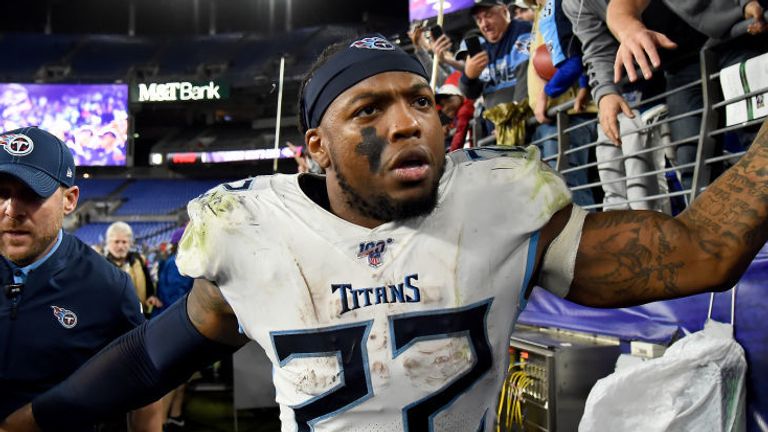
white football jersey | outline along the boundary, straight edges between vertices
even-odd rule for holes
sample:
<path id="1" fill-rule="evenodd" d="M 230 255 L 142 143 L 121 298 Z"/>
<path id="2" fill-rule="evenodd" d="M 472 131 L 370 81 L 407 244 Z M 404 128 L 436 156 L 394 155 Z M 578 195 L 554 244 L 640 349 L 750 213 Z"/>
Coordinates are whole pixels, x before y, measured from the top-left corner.
<path id="1" fill-rule="evenodd" d="M 524 149 L 481 148 L 455 152 L 448 156 L 435 210 L 427 216 L 386 223 L 371 230 L 348 222 L 317 205 L 301 191 L 297 175 L 280 175 L 252 178 L 219 186 L 189 203 L 190 222 L 183 238 L 177 264 L 182 273 L 217 283 L 247 336 L 261 344 L 272 362 L 283 431 L 492 431 L 496 404 L 508 364 L 509 335 L 525 301 L 524 294 L 532 273 L 539 230 L 556 211 L 570 203 L 570 193 L 561 178 L 541 162 L 535 146 Z"/>

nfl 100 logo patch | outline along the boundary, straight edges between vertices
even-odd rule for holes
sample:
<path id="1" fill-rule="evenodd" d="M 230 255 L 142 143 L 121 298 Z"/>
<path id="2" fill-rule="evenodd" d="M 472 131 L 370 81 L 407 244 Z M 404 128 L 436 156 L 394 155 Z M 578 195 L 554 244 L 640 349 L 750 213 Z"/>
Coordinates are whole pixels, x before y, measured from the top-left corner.
<path id="1" fill-rule="evenodd" d="M 387 245 L 393 243 L 393 238 L 387 238 L 389 239 L 375 241 L 363 242 L 359 243 L 359 250 L 357 256 L 358 259 L 367 258 L 368 265 L 374 268 L 379 267 L 383 262 L 383 255 L 386 249 Z"/>

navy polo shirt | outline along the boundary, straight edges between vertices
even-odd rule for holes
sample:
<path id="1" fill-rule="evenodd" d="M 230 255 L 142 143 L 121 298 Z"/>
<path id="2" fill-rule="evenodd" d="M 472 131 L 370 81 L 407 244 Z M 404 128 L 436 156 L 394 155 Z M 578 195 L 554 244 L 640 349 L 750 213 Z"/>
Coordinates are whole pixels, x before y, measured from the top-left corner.
<path id="1" fill-rule="evenodd" d="M 57 244 L 48 256 L 24 268 L 19 268 L 4 258 L 0 258 L 0 280 L 4 287 L 12 283 L 23 282 L 23 287 L 18 297 L 16 318 L 12 317 L 13 302 L 3 291 L 0 295 L 0 420 L 67 377 L 112 340 L 144 322 L 138 298 L 127 274 L 114 266 L 74 236 L 62 232 Z"/>

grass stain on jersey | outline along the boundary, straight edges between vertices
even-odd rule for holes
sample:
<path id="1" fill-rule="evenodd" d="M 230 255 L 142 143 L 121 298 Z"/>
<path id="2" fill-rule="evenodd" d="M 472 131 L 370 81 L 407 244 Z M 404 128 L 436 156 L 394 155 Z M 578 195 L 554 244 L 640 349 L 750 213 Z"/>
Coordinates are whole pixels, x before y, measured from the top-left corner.
<path id="1" fill-rule="evenodd" d="M 215 191 L 210 194 L 204 202 L 204 204 L 216 217 L 231 212 L 240 202 L 240 200 L 232 194 L 220 191 Z"/>
<path id="2" fill-rule="evenodd" d="M 369 166 L 371 172 L 376 172 L 380 169 L 381 155 L 386 145 L 386 140 L 382 137 L 377 135 L 375 127 L 367 127 L 361 130 L 362 142 L 358 144 L 355 150 L 355 153 L 368 158 Z"/>
<path id="3" fill-rule="evenodd" d="M 177 264 L 185 268 L 186 272 L 197 273 L 202 273 L 206 262 L 213 252 L 209 250 L 211 246 L 209 241 L 211 237 L 211 228 L 222 226 L 222 221 L 227 223 L 222 227 L 226 230 L 228 225 L 233 225 L 232 229 L 236 228 L 237 223 L 233 223 L 232 212 L 243 204 L 240 198 L 223 190 L 215 189 L 192 201 L 189 206 L 189 211 L 191 219 L 179 244 L 179 255 L 177 259 Z"/>
<path id="4" fill-rule="evenodd" d="M 546 164 L 541 161 L 540 155 L 537 147 L 530 145 L 527 149 L 527 156 L 525 160 L 525 169 L 533 175 L 534 184 L 532 190 L 531 200 L 534 201 L 538 199 L 542 201 L 542 212 L 539 216 L 547 220 L 555 213 L 571 202 L 567 187 L 563 179 Z"/>

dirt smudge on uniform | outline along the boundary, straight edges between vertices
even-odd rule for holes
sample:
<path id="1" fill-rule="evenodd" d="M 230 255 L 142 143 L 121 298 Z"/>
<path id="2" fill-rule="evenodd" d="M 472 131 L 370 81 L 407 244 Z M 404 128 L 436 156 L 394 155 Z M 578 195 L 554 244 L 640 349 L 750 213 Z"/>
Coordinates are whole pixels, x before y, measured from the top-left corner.
<path id="1" fill-rule="evenodd" d="M 382 362 L 377 361 L 372 364 L 371 371 L 382 380 L 389 380 L 390 376 L 390 372 L 388 367 Z"/>
<path id="2" fill-rule="evenodd" d="M 290 366 L 291 372 L 295 374 L 296 392 L 315 396 L 323 393 L 337 384 L 340 380 L 340 372 L 338 368 L 336 357 L 324 357 L 326 358 L 302 359 L 297 362 L 298 364 Z"/>
<path id="3" fill-rule="evenodd" d="M 471 351 L 465 338 L 451 338 L 450 340 L 430 341 L 421 342 L 409 352 L 413 351 L 413 353 L 404 357 L 403 364 L 406 375 L 412 383 L 422 388 L 433 390 L 441 388 L 447 383 L 451 381 L 468 369 L 472 367 L 472 356 Z"/>

